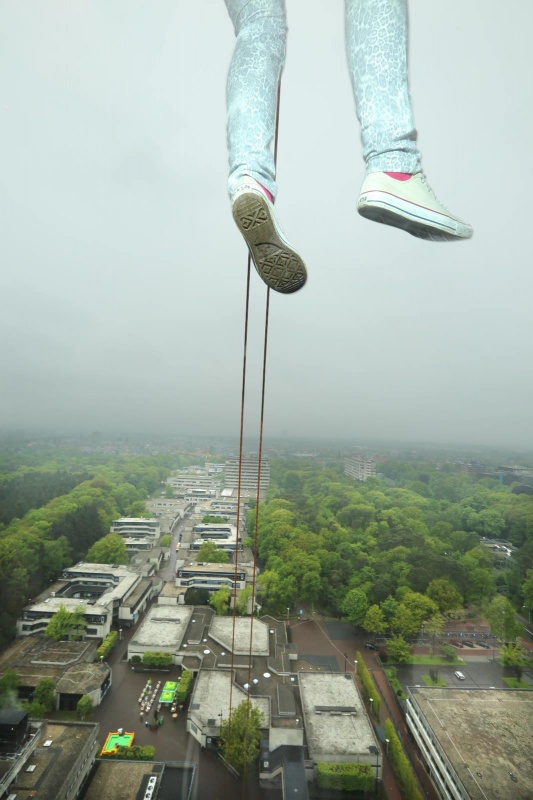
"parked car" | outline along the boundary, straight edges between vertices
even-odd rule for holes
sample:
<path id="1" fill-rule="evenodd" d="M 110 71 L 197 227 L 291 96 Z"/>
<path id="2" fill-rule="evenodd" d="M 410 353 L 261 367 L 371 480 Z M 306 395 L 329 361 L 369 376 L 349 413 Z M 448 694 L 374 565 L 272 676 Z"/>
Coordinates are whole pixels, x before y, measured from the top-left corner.
<path id="1" fill-rule="evenodd" d="M 463 647 L 463 643 L 455 640 L 451 640 L 450 643 L 452 645 L 458 648 L 462 648 Z"/>
<path id="2" fill-rule="evenodd" d="M 474 643 L 468 640 L 463 640 L 463 645 L 471 648 L 475 647 Z"/>
<path id="3" fill-rule="evenodd" d="M 485 649 L 490 649 L 490 645 L 486 642 L 482 641 L 478 641 L 480 642 L 477 642 L 478 646 L 479 646 Z"/>
<path id="4" fill-rule="evenodd" d="M 465 675 L 460 671 L 455 671 L 454 674 L 457 679 L 463 681 L 461 680 L 465 680 Z"/>
<path id="5" fill-rule="evenodd" d="M 379 649 L 379 647 L 373 643 L 367 642 L 366 644 L 365 642 L 365 647 L 370 650 L 378 651 Z"/>

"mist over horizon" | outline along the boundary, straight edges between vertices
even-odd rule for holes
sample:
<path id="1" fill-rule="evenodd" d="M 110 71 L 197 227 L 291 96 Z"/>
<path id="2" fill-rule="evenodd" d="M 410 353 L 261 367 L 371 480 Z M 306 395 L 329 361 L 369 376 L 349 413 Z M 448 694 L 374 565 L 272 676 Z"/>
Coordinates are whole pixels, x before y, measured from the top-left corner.
<path id="1" fill-rule="evenodd" d="M 0 53 L 1 116 L 4 151 L 0 213 L 3 221 L 1 291 L 0 422 L 1 429 L 130 431 L 238 437 L 240 424 L 246 252 L 232 219 L 226 193 L 225 81 L 234 35 L 223 3 L 181 4 L 163 0 L 155 9 L 135 0 L 110 7 L 106 2 L 45 4 L 5 0 L 0 18 L 10 35 Z M 282 84 L 277 206 L 288 236 L 306 256 L 309 284 L 294 296 L 271 295 L 264 438 L 308 438 L 533 449 L 532 272 L 529 254 L 529 163 L 524 164 L 523 141 L 533 140 L 533 116 L 523 98 L 530 94 L 530 43 L 533 5 L 521 3 L 521 25 L 500 2 L 431 4 L 416 0 L 410 4 L 410 74 L 415 117 L 427 178 L 443 202 L 474 225 L 473 241 L 446 245 L 426 242 L 359 218 L 354 207 L 364 170 L 344 51 L 343 4 L 290 0 L 288 57 Z M 252 441 L 259 431 L 265 288 L 252 269 L 245 432 Z M 497 176 L 507 185 L 504 202 Z"/>

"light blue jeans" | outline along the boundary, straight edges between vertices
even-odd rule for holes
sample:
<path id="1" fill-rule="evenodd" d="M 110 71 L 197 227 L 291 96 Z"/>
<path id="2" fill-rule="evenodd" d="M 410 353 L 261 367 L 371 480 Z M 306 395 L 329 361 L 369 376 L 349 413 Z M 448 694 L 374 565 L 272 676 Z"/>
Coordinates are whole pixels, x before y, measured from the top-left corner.
<path id="1" fill-rule="evenodd" d="M 421 170 L 408 83 L 407 48 L 408 29 L 407 18 L 407 0 L 345 0 L 346 49 L 357 113 L 361 127 L 362 150 L 367 172 L 388 171 L 414 173 Z M 227 80 L 227 132 L 229 167 L 229 193 L 231 198 L 237 180 L 244 175 L 250 175 L 260 182 L 275 196 L 276 190 L 274 161 L 270 146 L 274 135 L 278 86 L 285 59 L 287 34 L 285 0 L 225 0 L 236 33 L 236 42 Z"/>

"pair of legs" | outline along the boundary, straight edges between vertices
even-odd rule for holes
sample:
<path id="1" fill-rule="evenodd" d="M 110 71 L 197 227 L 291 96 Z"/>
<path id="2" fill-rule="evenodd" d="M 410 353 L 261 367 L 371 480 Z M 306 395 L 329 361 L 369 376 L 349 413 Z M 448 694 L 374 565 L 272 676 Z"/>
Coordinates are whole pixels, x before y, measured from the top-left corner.
<path id="1" fill-rule="evenodd" d="M 468 238 L 472 230 L 442 208 L 425 182 L 421 170 L 408 83 L 407 50 L 407 0 L 345 0 L 346 44 L 348 63 L 361 131 L 362 149 L 367 175 L 358 204 L 358 210 L 363 216 L 398 227 L 423 238 Z M 298 259 L 298 254 L 288 244 L 274 215 L 271 203 L 276 194 L 275 166 L 270 146 L 275 132 L 277 92 L 285 59 L 287 34 L 285 0 L 225 0 L 236 33 L 236 44 L 227 79 L 227 127 L 229 166 L 229 191 L 235 219 L 249 246 L 256 268 L 267 283 L 279 291 L 294 291 L 300 286 L 285 288 L 267 281 L 258 263 L 265 258 L 272 260 L 273 253 L 290 261 L 291 253 Z M 259 252 L 259 245 L 272 244 Z"/>

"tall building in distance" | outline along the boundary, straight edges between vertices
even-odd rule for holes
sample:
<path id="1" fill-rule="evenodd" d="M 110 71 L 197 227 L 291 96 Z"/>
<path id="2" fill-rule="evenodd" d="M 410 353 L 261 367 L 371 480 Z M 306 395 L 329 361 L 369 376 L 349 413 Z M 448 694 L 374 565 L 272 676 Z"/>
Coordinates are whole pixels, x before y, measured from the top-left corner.
<path id="1" fill-rule="evenodd" d="M 259 474 L 259 461 L 257 456 L 248 456 L 242 458 L 241 472 L 241 496 L 255 497 L 257 493 Z M 225 466 L 225 488 L 238 489 L 239 481 L 239 458 L 227 458 Z M 261 459 L 260 480 L 260 499 L 264 499 L 270 480 L 270 459 Z"/>
<path id="2" fill-rule="evenodd" d="M 356 456 L 350 457 L 345 460 L 344 473 L 356 480 L 364 482 L 371 477 L 376 477 L 376 462 L 373 460 L 360 455 Z"/>

